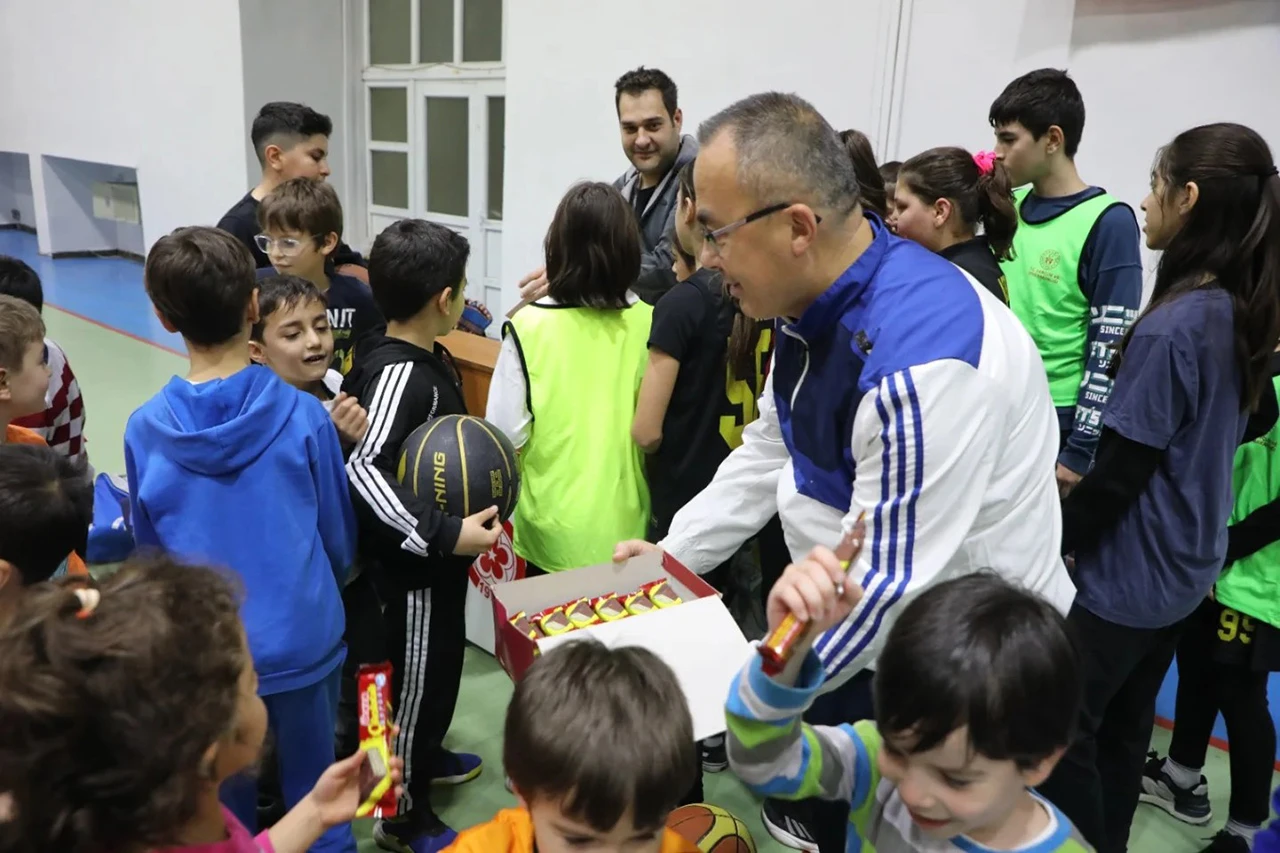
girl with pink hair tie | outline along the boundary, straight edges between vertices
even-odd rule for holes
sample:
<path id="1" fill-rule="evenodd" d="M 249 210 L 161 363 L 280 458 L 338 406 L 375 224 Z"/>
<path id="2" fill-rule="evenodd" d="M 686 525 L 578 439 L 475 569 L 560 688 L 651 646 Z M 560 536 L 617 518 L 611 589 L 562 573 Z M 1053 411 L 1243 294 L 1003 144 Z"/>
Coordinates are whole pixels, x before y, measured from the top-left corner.
<path id="1" fill-rule="evenodd" d="M 951 261 L 969 274 L 1004 303 L 1008 304 L 1007 288 L 999 262 L 1012 257 L 1012 242 L 1018 219 L 1008 176 L 992 152 L 971 153 L 960 147 L 941 147 L 928 150 L 906 161 L 899 172 L 888 224 L 901 236 L 915 241 Z"/>

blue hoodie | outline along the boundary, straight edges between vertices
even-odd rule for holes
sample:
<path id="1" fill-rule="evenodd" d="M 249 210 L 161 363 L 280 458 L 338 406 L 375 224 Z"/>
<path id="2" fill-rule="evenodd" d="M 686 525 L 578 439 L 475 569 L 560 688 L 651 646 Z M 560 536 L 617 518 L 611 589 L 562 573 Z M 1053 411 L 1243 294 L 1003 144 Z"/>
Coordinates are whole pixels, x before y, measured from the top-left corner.
<path id="1" fill-rule="evenodd" d="M 270 370 L 255 364 L 228 378 L 196 384 L 178 376 L 130 417 L 125 434 L 125 456 L 129 484 L 131 520 L 138 546 L 160 547 L 183 559 L 231 568 L 242 578 L 246 590 L 242 617 L 263 696 L 298 689 L 320 681 L 342 662 L 344 618 L 340 592 L 355 552 L 355 523 L 338 435 L 320 401 L 287 385 Z"/>

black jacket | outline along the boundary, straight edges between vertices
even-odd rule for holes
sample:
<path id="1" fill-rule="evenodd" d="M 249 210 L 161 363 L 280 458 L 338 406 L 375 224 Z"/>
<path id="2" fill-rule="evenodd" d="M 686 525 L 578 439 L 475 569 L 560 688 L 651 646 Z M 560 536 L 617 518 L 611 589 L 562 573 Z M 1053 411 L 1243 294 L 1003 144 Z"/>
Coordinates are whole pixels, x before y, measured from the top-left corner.
<path id="1" fill-rule="evenodd" d="M 433 353 L 410 343 L 375 333 L 362 341 L 360 356 L 342 383 L 342 391 L 357 398 L 368 411 L 368 431 L 349 456 L 347 468 L 359 532 L 358 551 L 362 568 L 367 569 L 384 595 L 394 591 L 429 588 L 439 573 L 466 572 L 474 558 L 453 555 L 463 520 L 444 513 L 426 496 L 417 496 L 409 485 L 401 485 L 396 476 L 401 446 L 413 431 L 436 416 L 467 413 L 461 387 L 447 352 L 438 342 Z"/>
<path id="2" fill-rule="evenodd" d="M 1000 265 L 985 238 L 980 236 L 945 248 L 939 254 L 972 276 L 1004 304 L 1009 305 L 1006 280 Z"/>

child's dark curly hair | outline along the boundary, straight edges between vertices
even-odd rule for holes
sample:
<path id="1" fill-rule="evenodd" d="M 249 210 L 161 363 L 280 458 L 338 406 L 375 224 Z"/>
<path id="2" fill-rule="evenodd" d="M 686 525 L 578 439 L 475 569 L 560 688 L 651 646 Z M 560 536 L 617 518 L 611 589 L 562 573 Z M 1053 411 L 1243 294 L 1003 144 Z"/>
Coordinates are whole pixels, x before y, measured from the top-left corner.
<path id="1" fill-rule="evenodd" d="M 85 613 L 75 588 L 85 586 L 84 580 L 33 585 L 0 624 L 0 792 L 11 792 L 9 821 L 0 821 L 0 851 L 63 850 L 79 853 L 123 853 L 173 845 L 179 832 L 194 816 L 202 787 L 213 783 L 205 752 L 235 728 L 240 679 L 247 656 L 239 615 L 239 593 L 233 582 L 215 570 L 180 564 L 164 556 L 130 561 L 99 586 L 100 602 Z"/>

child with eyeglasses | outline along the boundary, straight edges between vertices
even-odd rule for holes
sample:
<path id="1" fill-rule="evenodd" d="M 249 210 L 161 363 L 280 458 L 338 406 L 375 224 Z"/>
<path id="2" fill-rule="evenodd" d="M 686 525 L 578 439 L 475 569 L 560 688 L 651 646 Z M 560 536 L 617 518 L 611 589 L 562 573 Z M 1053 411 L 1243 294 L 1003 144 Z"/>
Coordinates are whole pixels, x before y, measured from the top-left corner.
<path id="1" fill-rule="evenodd" d="M 340 242 L 343 214 L 336 192 L 330 185 L 303 177 L 284 182 L 262 200 L 258 212 L 263 232 L 254 237 L 258 248 L 268 256 L 273 267 L 258 269 L 259 279 L 277 274 L 298 276 L 314 284 L 326 298 L 328 323 L 332 331 L 335 346 L 330 367 L 345 375 L 351 368 L 357 340 L 370 331 L 385 327 L 385 322 L 373 299 L 370 289 L 358 279 L 336 272 L 330 261 Z"/>

